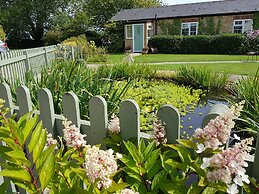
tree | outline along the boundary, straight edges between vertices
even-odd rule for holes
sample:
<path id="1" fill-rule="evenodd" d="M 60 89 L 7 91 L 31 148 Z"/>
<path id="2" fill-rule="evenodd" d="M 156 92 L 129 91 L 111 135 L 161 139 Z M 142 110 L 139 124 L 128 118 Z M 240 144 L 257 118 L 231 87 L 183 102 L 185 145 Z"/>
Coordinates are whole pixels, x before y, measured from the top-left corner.
<path id="1" fill-rule="evenodd" d="M 10 38 L 19 40 L 19 39 L 23 38 L 24 34 L 28 34 L 34 39 L 35 45 L 40 46 L 38 45 L 43 45 L 43 36 L 45 32 L 49 27 L 51 18 L 55 12 L 61 8 L 66 6 L 68 0 L 39 0 L 41 1 L 35 0 L 0 0 L 0 11 L 1 13 L 0 24 L 2 24 L 5 30 Z"/>
<path id="2" fill-rule="evenodd" d="M 136 8 L 147 7 L 152 7 L 161 6 L 162 4 L 160 0 L 87 0 L 84 8 L 87 12 L 89 14 L 91 23 L 93 27 L 99 28 L 103 28 L 105 23 L 114 15 L 121 10 L 126 9 Z"/>

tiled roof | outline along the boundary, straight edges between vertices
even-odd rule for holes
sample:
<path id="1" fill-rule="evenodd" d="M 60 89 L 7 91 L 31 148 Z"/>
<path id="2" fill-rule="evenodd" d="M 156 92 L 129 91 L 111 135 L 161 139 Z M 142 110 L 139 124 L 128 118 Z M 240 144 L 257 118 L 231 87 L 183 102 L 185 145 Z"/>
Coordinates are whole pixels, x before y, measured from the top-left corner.
<path id="1" fill-rule="evenodd" d="M 226 0 L 224 1 L 216 1 L 199 3 L 185 4 L 166 6 L 159 7 L 149 8 L 129 9 L 120 11 L 116 15 L 112 17 L 111 21 L 126 21 L 145 20 L 154 19 L 155 17 L 158 19 L 166 18 L 183 17 L 187 17 L 207 15 L 217 15 L 241 13 L 259 12 L 259 0 Z"/>

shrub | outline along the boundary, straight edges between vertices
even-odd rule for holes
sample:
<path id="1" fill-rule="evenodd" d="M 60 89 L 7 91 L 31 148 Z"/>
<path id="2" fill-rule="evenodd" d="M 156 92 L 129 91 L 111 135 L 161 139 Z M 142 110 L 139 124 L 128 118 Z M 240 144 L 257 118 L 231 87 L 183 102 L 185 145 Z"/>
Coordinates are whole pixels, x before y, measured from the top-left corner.
<path id="1" fill-rule="evenodd" d="M 66 45 L 77 45 L 82 46 L 83 55 L 88 62 L 106 62 L 107 60 L 107 53 L 105 48 L 103 47 L 98 47 L 96 46 L 94 41 L 92 41 L 88 42 L 85 36 L 86 35 L 81 35 L 77 37 L 71 37 L 63 41 L 62 43 Z"/>
<path id="2" fill-rule="evenodd" d="M 0 40 L 4 41 L 6 38 L 6 33 L 5 33 L 3 28 L 0 24 Z"/>
<path id="3" fill-rule="evenodd" d="M 61 31 L 55 30 L 49 30 L 46 34 L 44 38 L 45 45 L 55 45 L 61 42 L 63 37 L 63 35 Z"/>
<path id="4" fill-rule="evenodd" d="M 211 89 L 220 89 L 225 87 L 228 80 L 228 76 L 225 74 L 212 73 L 209 69 L 200 68 L 196 68 L 191 66 L 183 66 L 177 71 L 175 80 L 181 84 L 182 84 L 194 87 L 194 88 Z"/>
<path id="5" fill-rule="evenodd" d="M 113 79 L 126 79 L 130 78 L 134 79 L 147 78 L 153 78 L 156 74 L 156 69 L 148 65 L 142 64 L 131 64 L 127 62 L 123 62 L 125 63 L 120 63 L 113 65 L 105 65 L 99 66 L 97 70 L 99 75 L 102 77 L 109 77 Z"/>
<path id="6" fill-rule="evenodd" d="M 259 130 L 259 69 L 258 69 L 254 77 L 247 77 L 249 78 L 239 80 L 237 83 L 232 86 L 232 91 L 234 95 L 230 100 L 236 102 L 243 100 L 247 102 L 244 107 L 244 111 L 242 112 L 241 117 L 242 118 L 244 122 L 238 122 L 238 126 L 239 130 L 242 129 L 240 132 L 244 131 L 250 133 L 248 134 L 256 136 L 258 134 Z"/>
<path id="7" fill-rule="evenodd" d="M 225 34 L 212 36 L 207 35 L 185 36 L 163 35 L 159 36 L 155 36 L 150 39 L 148 45 L 152 48 L 157 48 L 159 53 L 166 53 L 171 54 L 175 53 L 184 54 L 186 53 L 191 54 L 241 54 L 242 52 L 241 46 L 244 40 L 244 36 L 236 34 Z"/>

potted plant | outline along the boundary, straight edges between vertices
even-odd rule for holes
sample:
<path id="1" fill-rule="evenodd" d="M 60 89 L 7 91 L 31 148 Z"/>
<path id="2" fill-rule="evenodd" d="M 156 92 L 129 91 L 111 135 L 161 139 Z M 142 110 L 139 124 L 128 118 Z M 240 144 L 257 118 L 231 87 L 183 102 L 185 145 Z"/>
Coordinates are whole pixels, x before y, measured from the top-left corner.
<path id="1" fill-rule="evenodd" d="M 125 53 L 131 53 L 132 51 L 132 47 L 130 46 L 126 46 L 125 49 Z"/>
<path id="2" fill-rule="evenodd" d="M 149 50 L 149 47 L 144 47 L 142 50 L 142 54 L 148 54 Z"/>

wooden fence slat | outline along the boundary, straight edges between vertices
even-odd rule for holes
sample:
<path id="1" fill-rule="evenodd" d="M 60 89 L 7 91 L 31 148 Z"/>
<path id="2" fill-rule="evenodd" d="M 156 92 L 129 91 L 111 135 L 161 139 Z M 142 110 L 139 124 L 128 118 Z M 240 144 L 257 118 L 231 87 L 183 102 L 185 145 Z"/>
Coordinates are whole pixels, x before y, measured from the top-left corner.
<path id="1" fill-rule="evenodd" d="M 69 93 L 65 93 L 62 98 L 63 112 L 64 117 L 71 121 L 72 121 L 73 125 L 74 123 L 79 129 L 80 127 L 80 113 L 79 104 L 79 100 L 75 93 L 73 92 L 67 92 Z"/>
<path id="2" fill-rule="evenodd" d="M 53 136 L 54 135 L 54 131 L 55 117 L 54 107 L 52 94 L 51 94 L 50 90 L 46 89 L 40 89 L 38 93 L 39 106 L 40 114 L 40 118 L 42 121 L 44 129 L 45 127 L 50 134 L 51 132 Z"/>
<path id="3" fill-rule="evenodd" d="M 120 106 L 119 116 L 120 122 L 121 135 L 123 140 L 126 140 L 130 138 L 137 138 L 137 142 L 139 145 L 140 137 L 140 110 L 138 105 L 134 100 L 130 100 L 130 99 L 122 102 Z"/>
<path id="4" fill-rule="evenodd" d="M 32 111 L 32 104 L 31 97 L 29 89 L 25 86 L 19 86 L 16 91 L 17 93 L 17 100 L 19 107 L 19 115 L 22 116 L 31 111 Z"/>
<path id="5" fill-rule="evenodd" d="M 259 180 L 259 135 L 257 135 L 257 140 L 255 154 L 255 159 L 252 165 L 251 164 L 252 168 L 252 177 L 256 178 L 256 180 Z"/>
<path id="6" fill-rule="evenodd" d="M 166 135 L 167 139 L 167 143 L 172 144 L 172 143 L 176 143 L 176 140 L 180 138 L 180 115 L 178 110 L 174 107 L 170 105 L 164 105 L 159 109 L 157 114 L 158 118 L 166 124 L 165 127 Z"/>
<path id="7" fill-rule="evenodd" d="M 87 139 L 92 145 L 95 144 L 102 144 L 105 137 L 106 137 L 108 125 L 108 118 L 107 103 L 103 97 L 99 96 L 94 96 L 96 97 L 92 97 L 89 102 L 90 124 L 90 133 L 88 138 Z"/>
<path id="8" fill-rule="evenodd" d="M 0 99 L 6 100 L 5 101 L 4 105 L 6 108 L 10 108 L 10 112 L 5 116 L 10 117 L 11 117 L 11 116 L 13 113 L 13 105 L 11 93 L 11 90 L 8 84 L 4 83 L 0 83 Z"/>
<path id="9" fill-rule="evenodd" d="M 211 119 L 215 119 L 218 115 L 221 115 L 227 113 L 229 110 L 228 106 L 224 104 L 216 104 L 212 106 L 204 118 L 202 122 L 202 128 L 203 128 L 208 124 Z"/>

